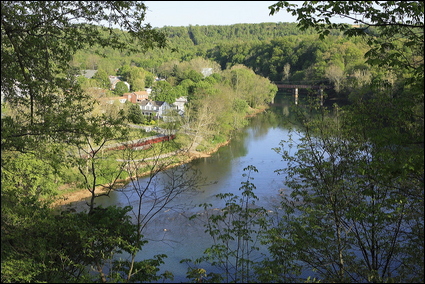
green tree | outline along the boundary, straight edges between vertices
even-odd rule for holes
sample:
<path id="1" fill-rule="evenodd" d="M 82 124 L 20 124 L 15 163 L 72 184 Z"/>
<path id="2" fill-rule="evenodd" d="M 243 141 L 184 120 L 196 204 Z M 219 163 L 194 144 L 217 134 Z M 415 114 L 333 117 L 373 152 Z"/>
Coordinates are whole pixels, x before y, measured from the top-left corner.
<path id="1" fill-rule="evenodd" d="M 282 9 L 298 17 L 299 27 L 303 30 L 314 28 L 319 34 L 322 39 L 331 33 L 332 29 L 341 30 L 346 36 L 365 36 L 370 48 L 366 55 L 369 63 L 373 65 L 409 68 L 417 76 L 423 76 L 423 47 L 422 32 L 424 28 L 424 4 L 419 1 L 387 1 L 354 3 L 350 2 L 332 2 L 328 1 L 318 2 L 303 2 L 302 8 L 285 1 L 280 1 L 268 7 L 272 16 Z M 332 17 L 340 17 L 354 21 L 355 25 L 351 25 L 344 23 L 332 23 Z M 399 44 L 399 39 L 406 46 L 411 47 L 412 54 L 408 54 Z"/>
<path id="2" fill-rule="evenodd" d="M 102 69 L 98 69 L 94 76 L 93 75 L 93 79 L 97 81 L 98 82 L 98 86 L 104 89 L 109 89 L 111 84 L 110 83 L 109 77 L 107 73 Z"/>
<path id="3" fill-rule="evenodd" d="M 145 51 L 150 48 L 166 46 L 165 35 L 143 24 L 146 8 L 144 3 L 130 1 L 84 2 L 40 1 L 1 2 L 1 47 L 2 69 L 8 70 L 2 73 L 2 96 L 11 111 L 1 114 L 2 154 L 2 238 L 2 282 L 84 282 L 93 280 L 86 268 L 95 267 L 101 281 L 105 281 L 104 272 L 99 269 L 105 262 L 110 260 L 114 251 L 132 251 L 140 249 L 141 242 L 135 243 L 131 232 L 133 228 L 124 215 L 128 211 L 108 209 L 104 214 L 95 214 L 92 198 L 90 214 L 58 216 L 48 207 L 51 200 L 52 184 L 57 185 L 60 180 L 58 172 L 63 165 L 81 167 L 83 182 L 95 197 L 94 187 L 106 180 L 114 182 L 113 176 L 118 173 L 95 155 L 89 160 L 77 156 L 73 149 L 85 150 L 88 154 L 97 152 L 105 142 L 118 134 L 117 130 L 122 122 L 103 115 L 91 114 L 95 101 L 82 91 L 70 64 L 76 52 L 89 46 L 108 47 L 136 52 Z M 93 64 L 98 64 L 98 58 L 94 58 Z M 115 25 L 120 26 L 122 30 L 114 29 Z M 15 178 L 10 176 L 15 171 Z M 21 170 L 16 171 L 18 164 Z"/>
<path id="4" fill-rule="evenodd" d="M 155 80 L 155 78 L 154 74 L 148 71 L 146 71 L 145 80 L 145 86 L 148 87 L 152 87 L 153 84 Z"/>
<path id="5" fill-rule="evenodd" d="M 128 87 L 123 81 L 119 81 L 116 85 L 114 90 L 114 94 L 118 96 L 122 96 L 124 93 L 128 93 L 129 92 L 129 88 Z"/>
<path id="6" fill-rule="evenodd" d="M 403 263 L 402 259 L 419 257 L 418 253 L 412 253 L 408 248 L 412 246 L 418 247 L 417 238 L 407 240 L 412 233 L 411 221 L 418 218 L 422 210 L 413 209 L 421 202 L 419 189 L 422 185 L 420 179 L 406 181 L 401 178 L 407 173 L 389 171 L 388 167 L 396 166 L 386 159 L 394 155 L 380 149 L 378 145 L 371 144 L 351 126 L 351 114 L 344 115 L 340 114 L 334 117 L 318 112 L 317 118 L 308 118 L 303 114 L 303 131 L 296 134 L 302 137 L 299 141 L 282 141 L 282 148 L 277 149 L 289 166 L 278 171 L 287 175 L 286 184 L 289 189 L 281 204 L 285 212 L 279 222 L 278 229 L 272 229 L 270 234 L 271 250 L 279 259 L 278 263 L 287 257 L 296 256 L 296 260 L 303 262 L 305 270 L 317 271 L 311 276 L 317 276 L 324 281 L 346 282 L 381 281 L 417 281 L 421 276 L 420 264 Z M 417 176 L 419 169 L 407 171 Z M 414 231 L 421 227 L 415 220 Z M 291 144 L 298 149 L 298 151 L 291 150 Z M 386 166 L 380 166 L 385 159 Z M 396 155 L 401 159 L 404 155 Z"/>
<path id="7" fill-rule="evenodd" d="M 145 79 L 146 75 L 145 74 L 145 70 L 142 68 L 134 66 L 131 66 L 129 72 L 127 76 L 127 80 L 130 85 L 131 90 L 134 91 L 139 91 L 144 90 L 145 86 Z"/>
<path id="8" fill-rule="evenodd" d="M 100 84 L 98 80 L 90 79 L 87 78 L 83 76 L 78 76 L 77 81 L 77 83 L 80 87 L 81 85 L 82 90 L 87 91 L 94 88 L 100 89 Z"/>
<path id="9" fill-rule="evenodd" d="M 422 282 L 424 278 L 423 261 L 424 245 L 419 240 L 423 239 L 423 205 L 423 128 L 423 41 L 418 39 L 423 29 L 423 2 L 388 1 L 368 2 L 305 2 L 300 6 L 281 1 L 270 7 L 272 14 L 283 8 L 297 16 L 301 28 L 315 28 L 324 39 L 335 27 L 348 36 L 363 36 L 370 48 L 365 54 L 374 74 L 369 84 L 363 84 L 362 93 L 348 106 L 340 108 L 336 105 L 332 116 L 323 108 L 314 104 L 310 106 L 311 113 L 298 108 L 301 140 L 282 142 L 279 152 L 288 163 L 287 167 L 277 171 L 287 174 L 286 184 L 288 188 L 281 204 L 285 212 L 279 220 L 277 228 L 269 231 L 269 246 L 276 266 L 289 258 L 301 264 L 305 272 L 309 271 L 321 280 L 331 282 Z M 355 20 L 359 27 L 331 22 L 333 16 L 341 16 Z M 296 145 L 297 151 L 292 155 L 291 145 Z"/>
<path id="10" fill-rule="evenodd" d="M 70 90 L 74 90 L 72 80 L 67 80 L 64 76 L 74 53 L 78 50 L 90 45 L 109 46 L 115 48 L 125 48 L 131 51 L 141 51 L 158 46 L 162 48 L 165 44 L 165 36 L 148 25 L 143 25 L 146 8 L 144 3 L 128 1 L 105 2 L 102 6 L 97 2 L 92 1 L 84 2 L 36 1 L 34 2 L 2 2 L 2 50 L 1 55 L 3 72 L 1 81 L 5 98 L 11 103 L 21 103 L 29 106 L 29 123 L 33 125 L 40 114 L 37 114 L 38 102 L 44 102 L 49 99 L 48 93 L 54 94 L 61 90 L 66 90 L 68 95 Z M 91 24 L 106 21 L 105 26 L 90 25 Z M 133 37 L 121 37 L 125 31 Z M 114 24 L 120 26 L 122 30 L 113 29 Z M 15 129 L 19 133 L 19 128 L 17 124 Z M 138 38 L 144 39 L 137 43 Z M 31 133 L 25 130 L 21 133 Z"/>
<path id="11" fill-rule="evenodd" d="M 334 88 L 336 92 L 339 92 L 341 90 L 343 82 L 344 82 L 345 78 L 344 73 L 342 69 L 336 65 L 330 65 L 325 71 L 325 75 L 329 80 L 331 82 L 334 84 Z"/>
<path id="12" fill-rule="evenodd" d="M 265 78 L 255 74 L 252 70 L 245 66 L 241 65 L 237 65 L 223 72 L 223 76 L 228 80 L 233 88 L 237 97 L 244 99 L 248 103 L 250 107 L 255 108 L 266 104 L 272 102 L 277 92 L 277 87 Z"/>
<path id="13" fill-rule="evenodd" d="M 180 85 L 179 85 L 175 87 L 174 87 L 170 90 L 169 94 L 165 100 L 165 101 L 171 105 L 172 104 L 179 98 L 182 97 L 187 97 L 188 93 L 188 89 Z"/>
<path id="14" fill-rule="evenodd" d="M 184 79 L 189 79 L 196 83 L 202 80 L 203 79 L 203 75 L 199 72 L 196 71 L 192 69 L 193 70 L 186 71 L 184 75 Z"/>
<path id="15" fill-rule="evenodd" d="M 121 77 L 124 81 L 127 81 L 130 73 L 131 67 L 131 66 L 127 64 L 122 66 L 117 70 L 117 75 Z"/>
<path id="16" fill-rule="evenodd" d="M 36 199 L 30 200 L 23 197 L 15 204 L 13 215 L 16 221 L 9 220 L 2 223 L 2 230 L 9 233 L 2 237 L 2 281 L 6 283 L 23 282 L 71 283 L 112 282 L 118 282 L 129 281 L 124 275 L 128 275 L 129 271 L 124 262 L 114 262 L 113 258 L 116 253 L 130 252 L 140 249 L 144 242 L 137 239 L 137 227 L 132 223 L 128 214 L 130 207 L 119 208 L 115 207 L 97 208 L 89 214 L 83 212 L 77 213 L 64 212 L 60 215 L 52 214 L 52 210 Z M 138 281 L 155 281 L 163 277 L 158 274 L 158 267 L 163 261 L 164 255 L 158 255 L 151 259 L 141 261 L 135 264 L 139 272 Z M 101 270 L 110 263 L 114 263 L 114 270 L 109 273 Z M 35 206 L 37 210 L 30 207 Z"/>
<path id="17" fill-rule="evenodd" d="M 136 104 L 131 104 L 131 105 L 128 110 L 128 114 L 127 117 L 129 121 L 136 124 L 140 124 L 144 122 L 144 117 L 139 106 Z"/>
<path id="18" fill-rule="evenodd" d="M 214 281 L 212 282 L 222 281 L 229 283 L 248 283 L 253 282 L 257 279 L 254 267 L 255 261 L 253 261 L 261 256 L 258 245 L 260 232 L 266 227 L 265 214 L 265 208 L 255 206 L 255 202 L 259 198 L 254 194 L 255 186 L 251 181 L 253 180 L 252 174 L 259 171 L 253 166 L 249 166 L 243 170 L 249 172 L 242 175 L 247 180 L 241 183 L 240 190 L 243 192 L 241 198 L 230 193 L 216 195 L 227 205 L 216 213 L 210 209 L 213 205 L 205 203 L 198 206 L 204 208 L 207 221 L 205 225 L 206 231 L 211 237 L 213 241 L 213 245 L 204 251 L 204 256 L 195 260 L 194 265 L 199 266 L 204 262 L 210 263 L 215 267 L 219 269 L 220 273 L 208 273 L 203 269 L 196 267 L 192 267 L 190 259 L 184 259 L 180 262 L 186 262 L 189 266 L 187 275 L 191 279 L 198 280 L 195 282 Z M 191 216 L 192 219 L 199 218 L 199 214 Z"/>
<path id="19" fill-rule="evenodd" d="M 171 84 L 166 81 L 158 81 L 153 84 L 152 91 L 151 95 L 153 100 L 160 101 L 165 101 L 174 102 L 175 98 L 174 97 L 170 97 L 170 92 L 172 88 Z"/>

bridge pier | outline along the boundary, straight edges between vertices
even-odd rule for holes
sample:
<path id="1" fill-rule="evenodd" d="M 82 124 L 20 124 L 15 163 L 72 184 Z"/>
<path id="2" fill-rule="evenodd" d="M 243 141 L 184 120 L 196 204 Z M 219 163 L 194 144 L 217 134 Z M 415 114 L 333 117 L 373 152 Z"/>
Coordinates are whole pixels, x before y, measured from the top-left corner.
<path id="1" fill-rule="evenodd" d="M 295 88 L 294 91 L 295 105 L 299 104 L 298 103 L 298 88 Z"/>
<path id="2" fill-rule="evenodd" d="M 294 96 L 295 104 L 297 105 L 299 100 L 298 99 L 298 90 L 299 88 L 306 89 L 318 89 L 317 97 L 318 96 L 320 96 L 320 103 L 323 107 L 324 101 L 324 97 L 323 90 L 332 88 L 331 86 L 327 85 L 319 85 L 299 84 L 303 82 L 301 82 L 297 84 L 290 84 L 288 83 L 286 84 L 282 82 L 275 82 L 275 83 L 279 89 L 293 89 L 294 91 Z"/>

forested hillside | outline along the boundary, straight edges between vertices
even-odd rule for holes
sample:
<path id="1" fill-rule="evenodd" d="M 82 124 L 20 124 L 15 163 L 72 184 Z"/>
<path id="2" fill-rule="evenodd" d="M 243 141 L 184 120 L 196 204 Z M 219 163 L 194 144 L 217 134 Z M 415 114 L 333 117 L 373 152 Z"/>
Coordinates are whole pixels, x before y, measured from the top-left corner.
<path id="1" fill-rule="evenodd" d="M 196 56 L 204 55 L 207 50 L 212 49 L 218 45 L 225 43 L 233 45 L 234 44 L 269 41 L 273 38 L 293 35 L 297 36 L 314 34 L 313 30 L 301 31 L 295 23 L 263 23 L 259 24 L 240 24 L 225 26 L 203 26 L 173 27 L 166 27 L 156 29 L 166 35 L 170 45 L 170 49 L 164 50 L 154 50 L 143 56 L 147 58 L 146 62 L 133 60 L 143 55 L 136 55 L 136 58 L 130 58 L 134 63 L 139 64 L 145 68 L 159 67 L 158 62 L 164 62 L 172 59 L 187 60 Z M 101 50 L 108 56 L 108 59 L 113 60 L 115 56 L 123 56 L 120 52 L 114 53 L 110 50 L 105 51 Z M 93 69 L 94 65 L 90 65 L 90 60 L 85 60 L 88 58 L 81 57 L 80 64 L 89 64 L 86 69 Z M 99 49 L 87 49 L 87 56 L 95 51 L 99 52 Z M 176 49 L 171 54 L 172 48 Z"/>
<path id="2" fill-rule="evenodd" d="M 365 39 L 344 37 L 340 31 L 332 31 L 326 41 L 319 40 L 319 36 L 311 29 L 302 31 L 293 23 L 263 23 L 259 24 L 241 24 L 226 26 L 200 26 L 178 27 L 165 27 L 158 30 L 166 34 L 171 48 L 163 50 L 153 50 L 146 53 L 129 55 L 107 48 L 100 50 L 94 48 L 78 52 L 74 58 L 73 64 L 82 69 L 100 69 L 105 70 L 110 74 L 115 74 L 116 70 L 124 65 L 134 65 L 142 68 L 156 75 L 166 78 L 174 77 L 172 65 L 176 62 L 184 62 L 199 57 L 211 60 L 218 63 L 223 71 L 239 63 L 252 69 L 255 73 L 272 81 L 306 82 L 313 83 L 330 83 L 336 86 L 335 91 L 330 91 L 333 96 L 347 97 L 348 93 L 367 82 L 373 77 L 380 77 L 379 80 L 385 80 L 386 75 L 366 64 L 364 56 L 368 49 Z M 96 52 L 105 56 L 96 55 Z"/>
<path id="3" fill-rule="evenodd" d="M 273 38 L 294 35 L 309 35 L 314 34 L 314 30 L 310 29 L 306 31 L 301 31 L 296 23 L 270 23 L 248 24 L 223 25 L 217 26 L 217 25 L 178 27 L 165 27 L 158 29 L 165 32 L 174 44 L 179 45 L 188 45 L 191 40 L 193 45 L 215 45 L 223 41 L 230 42 L 245 42 L 269 40 Z"/>

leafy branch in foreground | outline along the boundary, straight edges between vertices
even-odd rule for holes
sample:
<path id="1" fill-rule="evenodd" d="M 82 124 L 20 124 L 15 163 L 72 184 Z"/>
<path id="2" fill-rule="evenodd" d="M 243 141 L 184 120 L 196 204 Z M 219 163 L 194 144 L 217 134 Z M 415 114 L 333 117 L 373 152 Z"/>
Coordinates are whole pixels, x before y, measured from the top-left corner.
<path id="1" fill-rule="evenodd" d="M 134 1 L 31 1 L 2 1 L 1 6 L 1 36 L 2 96 L 12 109 L 23 109 L 14 116 L 2 116 L 2 150 L 26 138 L 21 144 L 33 142 L 35 136 L 54 136 L 62 132 L 62 140 L 65 133 L 78 133 L 82 117 L 91 110 L 87 97 L 79 89 L 75 75 L 71 72 L 70 63 L 75 52 L 89 46 L 97 45 L 103 47 L 107 46 L 115 49 L 142 52 L 155 47 L 166 47 L 166 36 L 153 28 L 149 24 L 143 25 L 146 9 L 145 3 Z M 81 107 L 74 105 L 81 100 Z M 8 132 L 11 127 L 14 131 Z"/>
<path id="2" fill-rule="evenodd" d="M 240 188 L 243 196 L 239 197 L 231 193 L 217 194 L 216 197 L 225 201 L 225 207 L 219 210 L 210 210 L 211 204 L 201 204 L 205 211 L 202 215 L 197 214 L 192 216 L 191 219 L 198 218 L 206 218 L 205 225 L 206 231 L 211 237 L 213 241 L 213 245 L 205 251 L 203 256 L 195 260 L 194 264 L 198 265 L 204 262 L 210 263 L 214 267 L 220 272 L 212 272 L 207 274 L 205 269 L 190 266 L 192 260 L 186 258 L 180 262 L 186 262 L 190 267 L 188 268 L 187 277 L 195 281 L 222 281 L 236 283 L 242 283 L 251 282 L 256 279 L 256 272 L 254 268 L 257 261 L 264 255 L 260 252 L 259 241 L 260 231 L 265 228 L 267 224 L 265 219 L 266 209 L 256 206 L 255 202 L 259 198 L 254 194 L 255 186 L 252 182 L 252 173 L 259 171 L 253 166 L 249 166 L 243 170 L 249 172 L 242 175 L 246 179 Z"/>

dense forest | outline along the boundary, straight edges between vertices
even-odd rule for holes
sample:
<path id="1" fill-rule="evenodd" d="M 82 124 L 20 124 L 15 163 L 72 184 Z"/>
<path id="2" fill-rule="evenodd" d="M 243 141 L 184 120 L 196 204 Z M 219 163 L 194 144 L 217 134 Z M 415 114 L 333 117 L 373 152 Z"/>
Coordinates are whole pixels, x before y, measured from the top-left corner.
<path id="1" fill-rule="evenodd" d="M 263 208 L 249 205 L 257 200 L 251 174 L 257 171 L 254 164 L 246 168 L 241 188 L 242 196 L 220 195 L 227 206 L 209 217 L 206 232 L 216 242 L 201 258 L 180 260 L 188 265 L 187 278 L 189 282 L 256 282 L 260 283 L 339 282 L 379 282 L 422 283 L 424 279 L 424 229 L 423 54 L 424 3 L 419 1 L 393 1 L 361 2 L 342 1 L 304 2 L 301 8 L 282 0 L 268 8 L 273 15 L 284 9 L 298 16 L 298 23 L 273 23 L 152 28 L 143 22 L 147 8 L 144 3 L 135 1 L 80 1 L 2 1 L 2 111 L 1 120 L 2 144 L 1 225 L 2 283 L 24 283 L 157 282 L 172 278 L 172 274 L 158 272 L 167 255 L 140 260 L 137 256 L 147 242 L 144 235 L 150 221 L 180 193 L 201 187 L 203 182 L 187 162 L 196 154 L 212 151 L 227 141 L 248 122 L 246 117 L 267 108 L 277 93 L 276 82 L 330 85 L 325 94 L 327 100 L 344 103 L 324 106 L 314 99 L 305 107 L 293 107 L 299 122 L 294 130 L 302 138 L 296 146 L 294 141 L 283 141 L 274 149 L 289 165 L 275 171 L 286 174 L 285 185 L 292 191 L 281 195 L 282 214 L 270 214 Z M 105 99 L 148 89 L 153 100 L 171 103 L 182 97 L 187 99 L 184 115 L 171 110 L 163 120 L 144 116 L 135 103 L 101 103 Z M 137 206 L 97 208 L 96 199 L 135 181 L 141 176 L 149 177 L 145 188 L 133 185 L 140 202 Z M 57 207 L 64 194 L 79 190 L 86 190 L 90 197 L 86 211 L 78 212 Z M 129 147 L 129 142 L 159 134 L 145 131 L 143 126 L 155 126 L 174 139 L 139 149 Z M 332 24 L 332 17 L 358 15 L 356 25 Z M 162 190 L 154 191 L 158 175 L 166 170 L 170 179 Z M 267 256 L 254 260 L 250 254 L 258 249 L 257 236 L 268 251 Z M 123 83 L 111 88 L 109 76 L 117 76 L 130 84 L 129 90 Z M 153 190 L 155 199 L 147 214 L 142 213 Z M 84 70 L 97 70 L 93 78 L 82 76 Z M 220 273 L 207 271 L 208 264 L 215 266 Z M 129 257 L 123 259 L 115 257 L 123 253 Z M 104 21 L 110 26 L 98 26 Z M 208 212 L 209 203 L 202 206 Z"/>
<path id="2" fill-rule="evenodd" d="M 74 59 L 74 64 L 81 69 L 99 69 L 104 70 L 109 74 L 115 74 L 116 69 L 124 65 L 134 65 L 162 77 L 176 77 L 173 73 L 173 64 L 189 61 L 199 57 L 213 61 L 219 64 L 222 71 L 239 63 L 251 69 L 257 74 L 272 81 L 309 82 L 318 83 L 323 82 L 335 84 L 339 93 L 346 95 L 360 84 L 370 79 L 372 75 L 386 81 L 389 74 L 372 74 L 381 73 L 365 63 L 364 55 L 368 49 L 368 45 L 362 37 L 344 37 L 341 32 L 335 31 L 330 34 L 326 41 L 319 40 L 319 36 L 311 28 L 302 32 L 295 23 L 262 23 L 260 24 L 240 24 L 228 26 L 200 26 L 178 27 L 165 27 L 157 30 L 166 33 L 172 49 L 164 50 L 153 50 L 143 54 L 134 54 L 127 56 L 120 52 L 109 49 L 96 50 L 92 49 L 78 52 Z"/>

